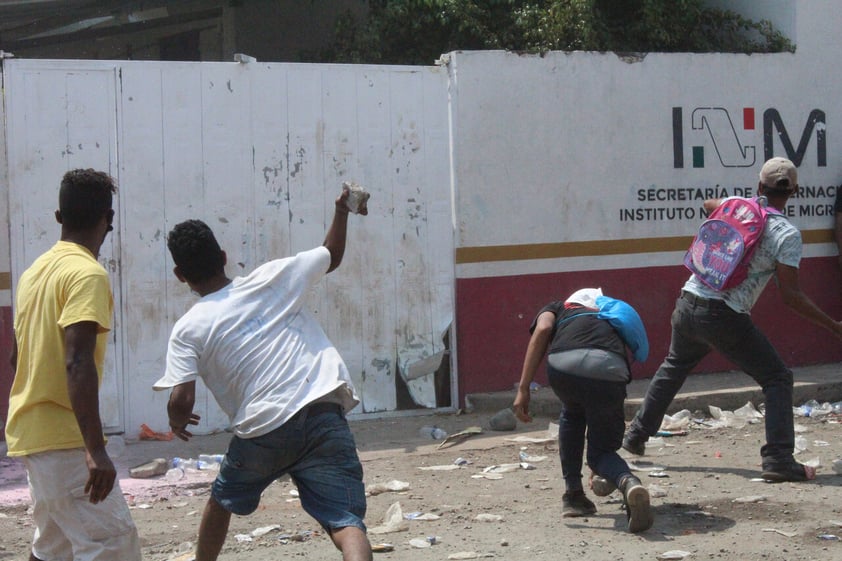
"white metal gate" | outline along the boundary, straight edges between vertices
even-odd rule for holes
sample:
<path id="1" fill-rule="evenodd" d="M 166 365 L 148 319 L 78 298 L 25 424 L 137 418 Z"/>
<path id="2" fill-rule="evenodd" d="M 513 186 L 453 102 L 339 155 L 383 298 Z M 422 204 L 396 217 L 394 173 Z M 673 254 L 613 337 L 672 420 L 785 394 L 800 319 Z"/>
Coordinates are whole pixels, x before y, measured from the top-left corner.
<path id="1" fill-rule="evenodd" d="M 167 231 L 186 218 L 202 218 L 213 228 L 229 257 L 229 276 L 247 273 L 262 262 L 321 244 L 342 180 L 357 180 L 372 192 L 369 217 L 351 217 L 345 262 L 311 296 L 311 306 L 347 362 L 363 400 L 355 413 L 391 412 L 401 407 L 402 391 L 412 397 L 411 407 L 439 407 L 431 368 L 405 376 L 411 365 L 444 352 L 442 333 L 453 318 L 453 233 L 450 192 L 446 76 L 440 68 L 335 65 L 5 60 L 5 75 L 13 286 L 23 269 L 59 237 L 53 218 L 60 175 L 75 166 L 108 170 L 118 181 L 118 220 L 100 259 L 111 272 L 117 314 L 102 407 L 109 429 L 134 433 L 142 422 L 160 430 L 166 429 L 166 392 L 152 392 L 151 385 L 162 373 L 168 333 L 173 323 L 195 299 L 174 277 L 165 241 Z M 203 432 L 225 428 L 228 420 L 203 388 L 196 402 Z M 455 394 L 455 372 L 448 388 L 451 400 Z"/>

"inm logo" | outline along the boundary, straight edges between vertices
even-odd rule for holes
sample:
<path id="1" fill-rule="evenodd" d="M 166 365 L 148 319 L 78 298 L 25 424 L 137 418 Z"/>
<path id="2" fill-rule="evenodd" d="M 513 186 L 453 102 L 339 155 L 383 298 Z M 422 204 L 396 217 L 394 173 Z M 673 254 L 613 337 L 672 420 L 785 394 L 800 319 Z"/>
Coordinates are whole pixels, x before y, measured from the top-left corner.
<path id="1" fill-rule="evenodd" d="M 692 167 L 699 168 L 718 163 L 724 167 L 750 167 L 757 163 L 756 145 L 744 143 L 746 138 L 753 139 L 756 128 L 756 112 L 754 107 L 743 108 L 741 118 L 736 123 L 727 109 L 720 107 L 698 107 L 691 110 L 688 137 L 692 144 Z M 817 109 L 811 111 L 804 126 L 797 148 L 793 144 L 787 129 L 777 109 L 769 108 L 764 111 L 762 116 L 763 138 L 763 162 L 775 155 L 775 132 L 786 155 L 796 166 L 800 166 L 815 130 L 817 167 L 826 167 L 826 128 L 824 111 Z M 672 107 L 674 168 L 685 168 L 685 124 L 683 107 Z"/>

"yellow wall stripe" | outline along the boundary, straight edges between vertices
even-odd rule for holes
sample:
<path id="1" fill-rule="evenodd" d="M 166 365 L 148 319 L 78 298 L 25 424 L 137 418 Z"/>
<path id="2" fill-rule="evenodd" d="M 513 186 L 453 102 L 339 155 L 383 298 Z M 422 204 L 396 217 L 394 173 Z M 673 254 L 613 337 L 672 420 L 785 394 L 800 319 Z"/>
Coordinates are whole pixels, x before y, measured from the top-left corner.
<path id="1" fill-rule="evenodd" d="M 456 264 L 561 258 L 568 257 L 598 256 L 679 251 L 685 251 L 692 240 L 692 236 L 675 236 L 673 237 L 648 238 L 531 244 L 456 248 L 455 253 Z M 809 230 L 801 232 L 804 243 L 825 243 L 834 241 L 833 230 Z"/>

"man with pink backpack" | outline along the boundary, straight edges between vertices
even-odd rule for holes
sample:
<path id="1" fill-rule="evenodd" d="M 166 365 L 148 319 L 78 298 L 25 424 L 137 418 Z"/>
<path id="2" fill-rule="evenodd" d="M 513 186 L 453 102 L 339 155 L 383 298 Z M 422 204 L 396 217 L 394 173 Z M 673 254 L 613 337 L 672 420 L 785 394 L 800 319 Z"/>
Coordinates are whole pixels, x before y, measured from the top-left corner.
<path id="1" fill-rule="evenodd" d="M 794 460 L 793 375 L 767 338 L 753 323 L 749 313 L 771 277 L 775 275 L 783 302 L 798 314 L 842 338 L 842 325 L 823 312 L 799 287 L 798 268 L 802 253 L 801 233 L 782 213 L 789 199 L 798 189 L 796 166 L 789 160 L 775 156 L 761 168 L 756 200 L 745 201 L 734 197 L 704 201 L 711 218 L 727 213 L 729 209 L 737 208 L 749 218 L 751 205 L 766 204 L 769 212 L 763 212 L 762 235 L 746 254 L 747 268 L 743 279 L 735 285 L 726 282 L 724 273 L 738 267 L 722 263 L 723 246 L 751 245 L 741 238 L 738 226 L 731 234 L 711 235 L 712 225 L 706 222 L 690 249 L 685 263 L 693 273 L 683 286 L 672 315 L 672 336 L 668 354 L 650 382 L 643 403 L 631 423 L 622 445 L 625 450 L 637 455 L 645 454 L 645 442 L 658 431 L 668 407 L 691 371 L 714 348 L 754 379 L 762 387 L 766 406 L 765 417 L 766 443 L 761 447 L 762 477 L 769 482 L 803 481 L 815 478 L 815 469 Z M 708 275 L 711 268 L 718 269 L 718 274 Z M 725 224 L 713 224 L 725 232 Z"/>

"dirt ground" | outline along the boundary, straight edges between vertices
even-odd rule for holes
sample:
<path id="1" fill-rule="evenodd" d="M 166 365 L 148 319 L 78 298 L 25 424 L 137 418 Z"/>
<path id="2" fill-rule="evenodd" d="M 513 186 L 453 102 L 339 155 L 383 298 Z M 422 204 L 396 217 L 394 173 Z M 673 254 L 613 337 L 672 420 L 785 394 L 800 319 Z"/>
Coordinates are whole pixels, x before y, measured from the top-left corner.
<path id="1" fill-rule="evenodd" d="M 650 489 L 655 516 L 654 528 L 635 536 L 624 531 L 626 518 L 617 493 L 605 498 L 592 497 L 599 513 L 587 518 L 561 519 L 560 498 L 563 491 L 556 441 L 547 440 L 551 419 L 540 418 L 511 432 L 492 432 L 488 427 L 488 415 L 468 414 L 351 421 L 365 470 L 366 486 L 402 481 L 408 488 L 369 496 L 367 522 L 372 543 L 392 545 L 392 551 L 375 553 L 375 559 L 408 561 L 487 558 L 536 561 L 565 559 L 612 560 L 669 559 L 764 560 L 842 560 L 842 476 L 832 469 L 833 461 L 842 457 L 842 426 L 838 417 L 796 418 L 796 427 L 807 449 L 797 455 L 801 461 L 820 462 L 817 480 L 807 483 L 768 484 L 755 479 L 759 474 L 759 448 L 763 440 L 763 422 L 735 429 L 691 422 L 686 436 L 667 437 L 648 449 L 644 461 L 635 461 L 640 478 Z M 194 473 L 172 485 L 163 478 L 129 479 L 126 468 L 156 457 L 189 457 L 225 451 L 228 434 L 197 437 L 192 442 L 129 442 L 119 459 L 122 485 L 141 536 L 144 560 L 189 560 L 212 475 L 208 472 Z M 340 555 L 314 521 L 301 510 L 289 479 L 269 487 L 256 514 L 234 518 L 220 559 L 246 561 L 273 559 L 340 560 Z M 32 530 L 25 479 L 18 462 L 0 457 L 0 560 L 27 559 Z M 452 434 L 471 427 L 483 427 L 483 433 L 444 447 L 418 433 L 423 425 L 437 425 Z M 395 528 L 384 519 L 400 503 L 399 531 L 373 534 L 378 527 Z M 521 451 L 532 470 L 519 467 Z M 501 473 L 487 471 L 490 466 L 504 466 Z M 506 471 L 506 464 L 515 464 L 515 471 Z"/>

